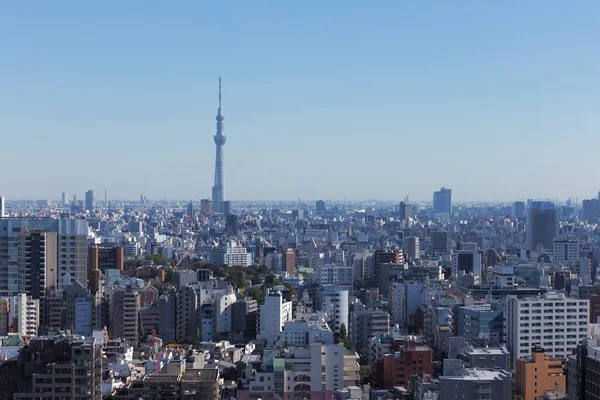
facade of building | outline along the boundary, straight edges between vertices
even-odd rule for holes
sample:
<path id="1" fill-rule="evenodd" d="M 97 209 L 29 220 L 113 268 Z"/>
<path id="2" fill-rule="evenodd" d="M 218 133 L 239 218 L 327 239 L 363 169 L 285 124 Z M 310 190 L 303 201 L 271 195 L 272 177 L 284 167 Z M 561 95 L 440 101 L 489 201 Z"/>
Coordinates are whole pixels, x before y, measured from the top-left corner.
<path id="1" fill-rule="evenodd" d="M 136 346 L 138 342 L 138 331 L 140 303 L 139 293 L 130 287 L 125 290 L 121 290 L 114 293 L 111 300 L 111 321 L 112 337 L 125 339 Z"/>
<path id="2" fill-rule="evenodd" d="M 409 236 L 411 237 L 406 238 L 404 242 L 405 249 L 404 249 L 407 255 L 410 260 L 416 260 L 420 258 L 420 241 L 418 236 Z"/>
<path id="3" fill-rule="evenodd" d="M 536 400 L 547 391 L 556 389 L 566 391 L 566 377 L 563 373 L 562 361 L 547 357 L 544 351 L 541 347 L 534 347 L 531 351 L 531 355 L 521 358 L 516 361 L 515 376 L 515 385 L 516 393 L 522 396 L 524 400 Z"/>
<path id="4" fill-rule="evenodd" d="M 468 369 L 464 369 L 453 376 L 444 375 L 439 378 L 439 382 L 440 388 L 438 400 L 486 399 L 487 400 L 510 400 L 512 393 L 512 377 L 510 372 L 500 370 Z"/>
<path id="5" fill-rule="evenodd" d="M 555 292 L 549 292 L 542 296 L 521 298 L 508 298 L 507 317 L 507 344 L 514 362 L 520 358 L 529 355 L 532 348 L 536 345 L 543 347 L 548 355 L 561 360 L 565 360 L 587 336 L 589 313 L 589 300 L 585 300 L 570 298 L 561 293 Z"/>
<path id="6" fill-rule="evenodd" d="M 439 191 L 435 191 L 433 195 L 433 210 L 436 215 L 446 215 L 449 217 L 452 213 L 452 202 L 451 198 L 452 194 L 452 190 L 442 187 Z"/>
<path id="7" fill-rule="evenodd" d="M 433 370 L 433 350 L 426 346 L 418 345 L 410 342 L 393 353 L 383 355 L 382 362 L 383 380 L 382 378 L 383 388 L 390 389 L 396 386 L 402 386 L 410 390 L 411 377 L 414 375 L 423 376 L 423 374 L 432 374 Z"/>
<path id="8" fill-rule="evenodd" d="M 563 263 L 572 262 L 576 260 L 579 256 L 579 243 L 577 240 L 561 239 L 555 239 L 553 249 L 553 258 L 554 262 L 559 263 Z"/>
<path id="9" fill-rule="evenodd" d="M 277 341 L 282 331 L 285 322 L 292 320 L 292 302 L 284 301 L 281 292 L 270 292 L 265 298 L 265 303 L 260 306 L 260 327 L 259 338 L 266 339 L 269 344 L 272 344 Z"/>
<path id="10" fill-rule="evenodd" d="M 473 341 L 477 339 L 487 338 L 490 342 L 497 343 L 505 343 L 504 332 L 506 328 L 505 320 L 506 316 L 505 304 L 495 302 L 491 304 L 487 304 L 468 306 L 462 306 L 457 308 L 457 319 L 456 326 L 458 336 L 463 337 L 468 341 Z"/>
<path id="11" fill-rule="evenodd" d="M 0 297 L 6 297 L 15 296 L 22 292 L 23 287 L 30 290 L 32 295 L 42 295 L 42 288 L 56 288 L 61 290 L 66 282 L 70 284 L 76 280 L 85 284 L 87 279 L 87 240 L 88 228 L 86 220 L 74 219 L 14 218 L 0 220 Z"/>
<path id="12" fill-rule="evenodd" d="M 540 245 L 543 249 L 552 250 L 554 245 L 554 240 L 558 235 L 558 216 L 557 211 L 553 203 L 549 202 L 535 201 L 531 201 L 528 207 L 527 216 L 527 248 L 531 250 L 536 250 Z"/>
<path id="13" fill-rule="evenodd" d="M 236 242 L 227 241 L 219 246 L 213 248 L 210 255 L 210 260 L 213 264 L 218 265 L 238 266 L 247 267 L 252 265 L 252 253 L 249 253 L 245 247 L 238 246 Z"/>

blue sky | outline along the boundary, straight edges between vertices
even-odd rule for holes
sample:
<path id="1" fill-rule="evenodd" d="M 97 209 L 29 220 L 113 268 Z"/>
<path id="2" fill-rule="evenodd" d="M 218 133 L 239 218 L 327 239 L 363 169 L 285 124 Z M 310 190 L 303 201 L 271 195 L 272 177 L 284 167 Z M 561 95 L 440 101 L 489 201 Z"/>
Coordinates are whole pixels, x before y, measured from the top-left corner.
<path id="1" fill-rule="evenodd" d="M 599 190 L 598 165 L 600 142 L 600 31 L 598 2 L 520 1 L 494 2 L 468 1 L 405 2 L 401 1 L 239 1 L 217 2 L 189 1 L 15 1 L 0 2 L 0 192 L 10 198 L 59 198 L 63 190 L 83 196 L 85 189 L 108 190 L 109 197 L 136 199 L 142 192 L 151 198 L 198 199 L 210 196 L 213 177 L 217 77 L 224 77 L 226 199 L 401 199 L 406 196 L 429 200 L 433 190 L 451 186 L 455 200 L 591 197 Z"/>

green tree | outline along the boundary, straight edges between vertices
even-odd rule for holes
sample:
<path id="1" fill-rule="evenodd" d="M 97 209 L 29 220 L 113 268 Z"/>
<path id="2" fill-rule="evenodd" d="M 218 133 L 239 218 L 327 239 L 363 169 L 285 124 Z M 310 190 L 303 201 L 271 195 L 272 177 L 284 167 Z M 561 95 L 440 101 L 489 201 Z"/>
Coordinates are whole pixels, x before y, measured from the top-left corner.
<path id="1" fill-rule="evenodd" d="M 254 286 L 249 289 L 248 289 L 246 293 L 260 304 L 264 304 L 265 297 L 263 289 L 255 286 Z"/>
<path id="2" fill-rule="evenodd" d="M 148 260 L 152 260 L 155 265 L 168 265 L 170 264 L 169 260 L 162 255 L 160 254 L 151 254 L 153 255 L 149 255 L 145 258 Z"/>
<path id="3" fill-rule="evenodd" d="M 339 334 L 340 332 L 340 339 L 343 340 L 347 338 L 347 331 L 346 327 L 344 323 L 342 323 L 340 327 Z"/>

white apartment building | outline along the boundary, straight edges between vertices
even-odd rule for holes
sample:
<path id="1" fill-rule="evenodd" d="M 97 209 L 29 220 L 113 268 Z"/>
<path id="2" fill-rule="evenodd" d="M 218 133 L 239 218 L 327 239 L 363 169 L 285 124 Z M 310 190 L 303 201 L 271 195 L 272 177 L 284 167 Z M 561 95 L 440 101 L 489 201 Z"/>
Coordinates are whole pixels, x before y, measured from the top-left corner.
<path id="1" fill-rule="evenodd" d="M 554 262 L 559 263 L 563 263 L 570 262 L 576 260 L 579 256 L 579 243 L 577 240 L 559 239 L 555 239 L 553 243 L 553 254 Z"/>
<path id="2" fill-rule="evenodd" d="M 354 269 L 352 266 L 341 266 L 334 264 L 326 264 L 318 267 L 317 272 L 318 276 L 317 277 L 318 282 L 320 285 L 327 284 L 333 284 L 338 283 L 344 285 L 352 286 L 353 283 Z"/>
<path id="3" fill-rule="evenodd" d="M 272 346 L 278 339 L 282 331 L 285 322 L 292 320 L 292 302 L 283 301 L 282 292 L 276 291 L 274 292 L 270 292 L 265 298 L 265 303 L 260 306 L 260 329 L 258 337 L 267 340 L 267 346 Z"/>
<path id="4" fill-rule="evenodd" d="M 285 350 L 272 359 L 273 372 L 263 372 L 247 371 L 246 375 L 251 377 L 248 383 L 249 393 L 240 393 L 243 397 L 258 398 L 256 397 L 271 398 L 275 394 L 276 398 L 288 399 L 295 398 L 315 398 L 315 394 L 322 398 L 333 398 L 335 391 L 351 386 L 358 386 L 360 379 L 359 375 L 360 367 L 358 361 L 358 355 L 345 349 L 343 345 L 325 344 L 316 342 L 307 347 L 291 347 Z"/>
<path id="5" fill-rule="evenodd" d="M 37 330 L 39 325 L 39 315 L 40 309 L 39 300 L 33 299 L 22 292 L 15 298 L 15 310 L 18 324 L 17 328 L 20 335 L 30 337 L 37 336 L 38 332 Z"/>
<path id="6" fill-rule="evenodd" d="M 220 334 L 231 332 L 232 313 L 233 305 L 237 299 L 232 286 L 229 286 L 226 292 L 222 293 L 215 293 L 215 312 L 216 332 Z"/>
<path id="7" fill-rule="evenodd" d="M 328 323 L 333 332 L 338 332 L 343 324 L 344 324 L 348 333 L 349 329 L 349 299 L 350 287 L 346 286 L 334 285 L 328 284 L 330 285 L 323 285 L 319 293 L 321 297 L 321 310 L 325 311 L 328 317 Z"/>
<path id="8" fill-rule="evenodd" d="M 237 245 L 236 241 L 227 241 L 227 242 L 217 247 L 213 247 L 210 254 L 210 260 L 213 264 L 218 265 L 238 266 L 247 267 L 252 265 L 252 254 L 247 252 L 247 248 Z"/>
<path id="9" fill-rule="evenodd" d="M 309 318 L 305 320 L 297 321 L 289 321 L 284 324 L 284 328 L 275 347 L 281 347 L 287 344 L 287 346 L 308 346 L 312 343 L 318 342 L 326 344 L 333 344 L 334 337 L 332 331 L 323 319 L 319 318 L 318 314 L 313 314 L 314 319 Z"/>
<path id="10" fill-rule="evenodd" d="M 546 353 L 555 358 L 566 359 L 587 336 L 589 316 L 589 300 L 583 300 L 566 297 L 563 293 L 549 292 L 542 296 L 518 299 L 514 297 L 508 298 L 508 316 L 507 321 L 508 347 L 511 353 L 513 363 L 519 358 L 530 355 L 532 347 L 539 345 L 545 349 Z"/>

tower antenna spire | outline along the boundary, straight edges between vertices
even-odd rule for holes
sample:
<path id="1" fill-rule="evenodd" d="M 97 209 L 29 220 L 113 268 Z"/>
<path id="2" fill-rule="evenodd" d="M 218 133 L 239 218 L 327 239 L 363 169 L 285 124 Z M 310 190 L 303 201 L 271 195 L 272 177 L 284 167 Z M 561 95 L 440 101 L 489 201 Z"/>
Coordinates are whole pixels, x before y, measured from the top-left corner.
<path id="1" fill-rule="evenodd" d="M 218 95 L 219 101 L 219 109 L 223 108 L 222 107 L 221 105 L 222 103 L 222 79 L 223 78 L 219 77 L 219 97 Z"/>

